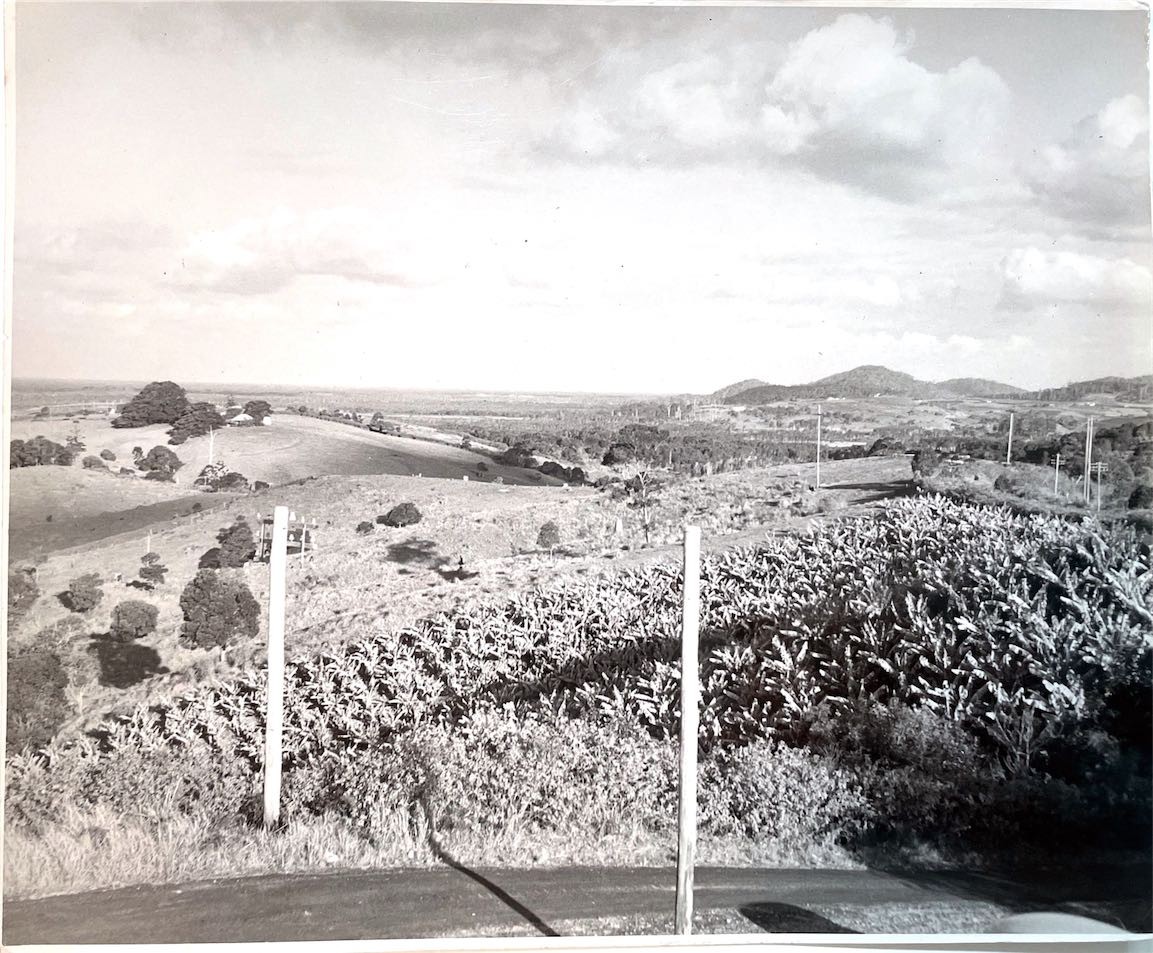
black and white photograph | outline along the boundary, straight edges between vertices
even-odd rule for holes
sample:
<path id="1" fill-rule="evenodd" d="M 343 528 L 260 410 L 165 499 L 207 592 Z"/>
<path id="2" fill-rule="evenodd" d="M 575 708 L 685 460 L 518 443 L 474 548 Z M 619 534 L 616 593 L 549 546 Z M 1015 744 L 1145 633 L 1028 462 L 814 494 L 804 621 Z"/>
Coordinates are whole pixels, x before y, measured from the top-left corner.
<path id="1" fill-rule="evenodd" d="M 1075 8 L 444 2 L 47 2 L 6 3 L 8 194 L 4 515 L 3 939 L 5 946 L 351 940 L 563 945 L 572 937 L 745 943 L 963 937 L 1147 942 L 1153 934 L 1153 254 L 1150 190 L 1149 10 L 1133 2 Z"/>

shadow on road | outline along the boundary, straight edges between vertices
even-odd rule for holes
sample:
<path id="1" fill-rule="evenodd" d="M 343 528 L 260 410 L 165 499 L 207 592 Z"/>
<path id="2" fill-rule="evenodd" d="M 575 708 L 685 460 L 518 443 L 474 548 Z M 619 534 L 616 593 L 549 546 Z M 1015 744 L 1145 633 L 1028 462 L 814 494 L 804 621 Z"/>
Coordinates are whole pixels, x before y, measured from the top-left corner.
<path id="1" fill-rule="evenodd" d="M 435 836 L 431 812 L 424 797 L 420 795 L 418 802 L 426 822 L 427 842 L 435 857 L 446 865 L 463 874 L 485 889 L 521 917 L 542 935 L 556 937 L 560 935 L 531 910 L 517 900 L 501 887 L 477 872 L 460 863 L 444 850 Z"/>
<path id="2" fill-rule="evenodd" d="M 740 914 L 749 920 L 760 929 L 769 933 L 796 933 L 847 934 L 856 932 L 840 925 L 819 914 L 787 903 L 771 902 L 760 902 L 739 907 Z"/>
<path id="3" fill-rule="evenodd" d="M 849 483 L 825 485 L 822 489 L 829 490 L 850 490 L 867 491 L 870 495 L 854 498 L 853 503 L 871 503 L 901 497 L 914 495 L 918 487 L 911 479 L 886 482 Z"/>

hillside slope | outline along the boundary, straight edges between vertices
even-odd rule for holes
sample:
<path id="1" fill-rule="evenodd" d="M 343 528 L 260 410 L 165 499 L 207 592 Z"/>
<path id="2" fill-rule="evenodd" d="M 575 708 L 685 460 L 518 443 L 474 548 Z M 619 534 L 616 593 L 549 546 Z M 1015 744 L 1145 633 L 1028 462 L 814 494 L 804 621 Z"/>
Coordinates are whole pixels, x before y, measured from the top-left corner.
<path id="1" fill-rule="evenodd" d="M 876 396 L 901 396 L 918 399 L 965 397 L 1024 394 L 1018 387 L 980 378 L 955 378 L 939 382 L 922 381 L 907 373 L 896 371 L 880 365 L 861 365 L 850 370 L 827 376 L 811 383 L 798 385 L 782 385 L 759 383 L 750 386 L 748 381 L 731 385 L 716 392 L 724 395 L 723 402 L 731 404 L 755 404 L 790 399 L 865 398 Z"/>

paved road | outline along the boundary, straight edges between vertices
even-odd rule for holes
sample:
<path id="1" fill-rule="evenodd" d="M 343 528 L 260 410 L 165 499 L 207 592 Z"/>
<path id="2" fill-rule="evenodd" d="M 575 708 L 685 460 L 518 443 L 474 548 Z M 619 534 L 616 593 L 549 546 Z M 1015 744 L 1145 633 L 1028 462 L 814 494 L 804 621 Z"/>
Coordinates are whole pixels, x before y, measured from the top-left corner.
<path id="1" fill-rule="evenodd" d="M 461 867 L 248 878 L 161 887 L 127 888 L 4 904 L 4 943 L 182 943 L 189 942 L 411 938 L 505 929 L 553 934 L 550 922 L 583 918 L 669 913 L 673 906 L 675 869 L 568 868 L 553 870 L 471 870 Z M 773 930 L 756 913 L 773 909 L 792 932 L 836 932 L 840 926 L 812 913 L 806 918 L 806 907 L 837 904 L 930 903 L 935 901 L 976 900 L 996 903 L 1013 911 L 1070 908 L 1070 904 L 1108 901 L 1132 909 L 1148 891 L 1148 867 L 1115 868 L 1034 875 L 1028 885 L 1012 878 L 950 873 L 899 875 L 868 871 L 697 868 L 696 911 L 743 910 L 752 922 Z M 1125 923 L 1131 929 L 1149 929 L 1141 923 Z"/>

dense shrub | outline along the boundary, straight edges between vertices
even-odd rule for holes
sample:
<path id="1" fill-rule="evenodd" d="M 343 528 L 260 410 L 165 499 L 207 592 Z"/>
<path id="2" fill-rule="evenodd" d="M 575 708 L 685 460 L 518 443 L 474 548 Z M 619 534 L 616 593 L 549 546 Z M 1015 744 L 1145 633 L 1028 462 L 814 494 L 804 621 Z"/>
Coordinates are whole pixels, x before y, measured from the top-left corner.
<path id="1" fill-rule="evenodd" d="M 716 834 L 734 834 L 757 840 L 772 839 L 781 851 L 804 851 L 807 847 L 852 835 L 863 826 L 868 816 L 868 805 L 855 778 L 827 757 L 770 742 L 761 742 L 745 747 L 718 751 L 702 763 L 700 782 L 700 818 L 702 827 Z"/>
<path id="2" fill-rule="evenodd" d="M 25 747 L 37 747 L 45 744 L 59 731 L 70 712 L 64 691 L 68 681 L 57 651 L 37 647 L 9 657 L 7 667 L 7 704 L 8 708 L 6 739 L 9 753 Z"/>
<path id="3" fill-rule="evenodd" d="M 113 420 L 111 425 L 116 428 L 129 428 L 146 426 L 152 424 L 174 424 L 180 416 L 188 410 L 189 404 L 184 389 L 170 381 L 149 383 L 121 409 L 120 415 Z"/>
<path id="4" fill-rule="evenodd" d="M 157 607 L 141 600 L 129 600 L 119 604 L 113 608 L 110 630 L 111 637 L 116 641 L 125 642 L 146 637 L 155 632 L 158 618 L 158 611 Z"/>
<path id="5" fill-rule="evenodd" d="M 254 491 L 258 492 L 269 489 L 270 485 L 268 482 L 258 480 L 253 483 L 252 488 Z"/>
<path id="6" fill-rule="evenodd" d="M 216 484 L 216 490 L 233 491 L 247 490 L 249 487 L 249 481 L 241 473 L 234 471 L 230 471 L 223 476 Z"/>
<path id="7" fill-rule="evenodd" d="M 153 470 L 145 473 L 143 479 L 155 482 L 175 482 L 175 473 L 164 470 Z"/>
<path id="8" fill-rule="evenodd" d="M 101 587 L 103 580 L 96 574 L 90 573 L 73 579 L 69 584 L 68 589 L 62 598 L 65 604 L 72 612 L 85 613 L 90 611 L 103 600 L 104 593 Z"/>
<path id="9" fill-rule="evenodd" d="M 254 557 L 256 545 L 252 530 L 244 517 L 238 517 L 233 524 L 220 530 L 216 538 L 220 545 L 219 563 L 222 568 L 239 568 Z"/>
<path id="10" fill-rule="evenodd" d="M 356 533 L 363 535 L 373 532 L 374 528 L 374 523 L 367 521 L 362 521 L 357 524 L 356 529 Z"/>
<path id="11" fill-rule="evenodd" d="M 47 465 L 69 466 L 74 462 L 75 452 L 62 445 L 41 436 L 37 436 L 28 440 L 12 440 L 10 444 L 10 468 Z"/>
<path id="12" fill-rule="evenodd" d="M 84 469 L 107 471 L 107 467 L 104 461 L 100 457 L 93 455 L 87 455 L 82 459 L 81 464 Z"/>
<path id="13" fill-rule="evenodd" d="M 41 593 L 36 581 L 35 569 L 30 567 L 11 567 L 8 572 L 8 591 L 7 602 L 9 619 L 14 620 L 24 613 L 36 600 Z"/>
<path id="14" fill-rule="evenodd" d="M 215 570 L 205 569 L 198 572 L 185 588 L 179 600 L 184 619 L 180 637 L 181 643 L 188 647 L 199 648 L 223 647 L 256 637 L 259 630 L 260 609 L 250 590 L 243 582 Z"/>
<path id="15" fill-rule="evenodd" d="M 416 524 L 422 519 L 422 515 L 418 508 L 412 502 L 406 502 L 393 507 L 388 513 L 378 517 L 376 522 L 392 527 L 402 527 Z"/>
<path id="16" fill-rule="evenodd" d="M 259 399 L 254 399 L 246 402 L 243 408 L 244 412 L 253 418 L 255 423 L 262 424 L 264 419 L 272 415 L 272 407 L 267 401 Z"/>
<path id="17" fill-rule="evenodd" d="M 1153 508 L 1153 485 L 1139 483 L 1133 490 L 1128 499 L 1128 508 L 1133 509 Z"/>
<path id="18" fill-rule="evenodd" d="M 103 459 L 110 462 L 116 460 L 116 456 L 114 452 L 107 449 L 105 449 L 100 452 L 99 456 Z"/>

